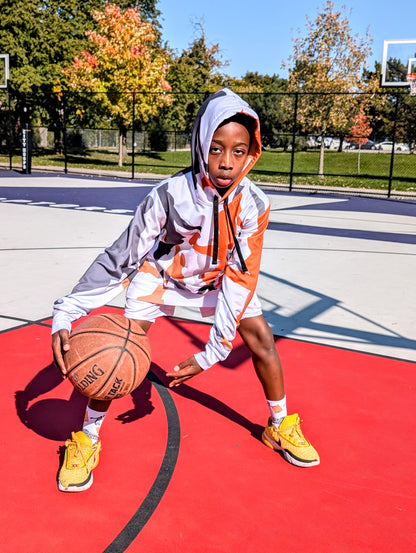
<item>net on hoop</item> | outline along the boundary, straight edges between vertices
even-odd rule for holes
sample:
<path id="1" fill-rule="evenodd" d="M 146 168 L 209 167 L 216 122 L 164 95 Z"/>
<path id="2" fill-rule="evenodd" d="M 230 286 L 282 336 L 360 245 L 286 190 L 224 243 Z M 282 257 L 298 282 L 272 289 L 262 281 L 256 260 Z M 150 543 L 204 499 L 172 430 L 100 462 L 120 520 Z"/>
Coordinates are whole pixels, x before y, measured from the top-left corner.
<path id="1" fill-rule="evenodd" d="M 408 74 L 407 75 L 407 82 L 409 83 L 410 89 L 410 95 L 412 96 L 416 96 L 416 73 L 410 73 Z"/>

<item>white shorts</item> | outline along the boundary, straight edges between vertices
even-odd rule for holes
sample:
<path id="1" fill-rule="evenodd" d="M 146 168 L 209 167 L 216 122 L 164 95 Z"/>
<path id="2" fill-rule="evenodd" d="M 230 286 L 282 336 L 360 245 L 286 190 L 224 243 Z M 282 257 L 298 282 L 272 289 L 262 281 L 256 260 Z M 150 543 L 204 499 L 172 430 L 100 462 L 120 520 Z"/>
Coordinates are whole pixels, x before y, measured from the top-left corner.
<path id="1" fill-rule="evenodd" d="M 153 323 L 158 317 L 165 316 L 174 316 L 176 306 L 150 303 L 127 297 L 126 300 L 124 315 L 128 318 L 132 319 L 148 321 Z M 255 292 L 242 317 L 244 319 L 256 316 L 262 315 L 262 308 L 261 303 L 256 293 Z M 209 317 L 215 315 L 215 306 L 211 307 L 198 307 L 202 317 Z"/>

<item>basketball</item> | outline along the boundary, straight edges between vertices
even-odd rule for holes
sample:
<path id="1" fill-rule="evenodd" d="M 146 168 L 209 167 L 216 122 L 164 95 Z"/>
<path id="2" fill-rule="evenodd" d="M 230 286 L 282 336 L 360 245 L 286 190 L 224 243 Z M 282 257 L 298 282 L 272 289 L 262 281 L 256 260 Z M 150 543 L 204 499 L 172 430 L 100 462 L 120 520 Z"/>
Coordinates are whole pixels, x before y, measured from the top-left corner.
<path id="1" fill-rule="evenodd" d="M 64 354 L 64 359 L 67 370 L 67 376 L 76 389 L 89 398 L 101 400 L 110 400 L 122 397 L 130 393 L 141 384 L 148 372 L 151 360 L 150 347 L 149 341 L 145 333 L 136 322 L 116 314 L 99 314 L 86 319 L 69 336 L 70 349 Z"/>

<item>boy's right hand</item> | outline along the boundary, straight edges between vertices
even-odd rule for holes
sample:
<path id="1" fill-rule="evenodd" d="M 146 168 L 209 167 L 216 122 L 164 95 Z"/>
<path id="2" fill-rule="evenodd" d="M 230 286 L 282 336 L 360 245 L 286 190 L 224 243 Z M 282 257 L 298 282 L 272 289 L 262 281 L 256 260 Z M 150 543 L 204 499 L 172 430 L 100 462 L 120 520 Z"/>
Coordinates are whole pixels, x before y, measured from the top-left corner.
<path id="1" fill-rule="evenodd" d="M 52 334 L 52 346 L 54 361 L 57 367 L 60 371 L 63 377 L 66 377 L 67 372 L 63 357 L 64 352 L 68 351 L 70 349 L 69 338 L 69 331 L 65 329 L 61 329 Z"/>
<path id="2" fill-rule="evenodd" d="M 202 372 L 202 369 L 197 362 L 194 356 L 193 356 L 184 361 L 174 367 L 174 372 L 166 373 L 166 376 L 174 379 L 168 384 L 170 388 L 178 386 L 187 380 L 198 374 Z"/>

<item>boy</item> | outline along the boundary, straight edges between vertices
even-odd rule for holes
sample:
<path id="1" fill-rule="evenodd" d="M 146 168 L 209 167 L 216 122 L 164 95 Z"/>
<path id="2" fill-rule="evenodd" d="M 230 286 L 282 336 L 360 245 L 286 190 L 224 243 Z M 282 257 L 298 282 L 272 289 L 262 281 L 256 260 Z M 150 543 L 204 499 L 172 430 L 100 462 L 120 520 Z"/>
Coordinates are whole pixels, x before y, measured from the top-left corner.
<path id="1" fill-rule="evenodd" d="M 209 97 L 201 106 L 194 124 L 191 143 L 192 167 L 162 182 L 152 190 L 139 206 L 129 226 L 121 236 L 95 260 L 69 295 L 56 301 L 54 305 L 52 333 L 52 345 L 56 364 L 65 376 L 63 352 L 69 349 L 68 337 L 72 321 L 109 302 L 126 287 L 125 317 L 136 319 L 146 333 L 158 316 L 173 315 L 176 305 L 199 306 L 202 315 L 216 315 L 205 350 L 177 364 L 167 376 L 172 378 L 169 387 L 177 386 L 227 357 L 237 330 L 250 351 L 257 375 L 263 387 L 271 415 L 261 438 L 270 447 L 282 451 L 287 461 L 305 467 L 319 464 L 319 455 L 302 434 L 298 414 L 287 416 L 282 370 L 271 329 L 262 315 L 261 306 L 255 291 L 258 279 L 264 231 L 268 225 L 269 205 L 267 197 L 246 176 L 261 154 L 261 144 L 258 116 L 245 101 L 228 89 L 223 89 Z M 96 466 L 100 449 L 99 430 L 110 402 L 89 399 L 83 430 L 72 434 L 72 439 L 66 441 L 65 458 L 59 474 L 59 489 L 63 491 L 82 491 L 92 485 L 92 469 Z"/>

